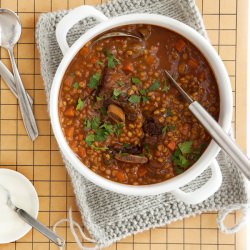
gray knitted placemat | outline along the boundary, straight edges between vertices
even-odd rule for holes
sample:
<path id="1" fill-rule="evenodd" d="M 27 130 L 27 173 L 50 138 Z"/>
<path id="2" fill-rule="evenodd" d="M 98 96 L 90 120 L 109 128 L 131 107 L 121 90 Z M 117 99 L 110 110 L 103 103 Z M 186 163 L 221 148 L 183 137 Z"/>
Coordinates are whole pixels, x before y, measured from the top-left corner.
<path id="1" fill-rule="evenodd" d="M 221 188 L 211 197 L 202 203 L 195 205 L 188 205 L 178 201 L 169 193 L 155 196 L 139 197 L 134 197 L 117 194 L 103 189 L 90 182 L 78 173 L 70 163 L 63 157 L 68 172 L 71 177 L 78 206 L 84 224 L 90 233 L 96 244 L 96 249 L 109 245 L 116 241 L 132 234 L 140 232 L 147 229 L 168 224 L 174 221 L 199 214 L 208 211 L 217 211 L 221 212 L 218 220 L 220 229 L 225 232 L 234 232 L 239 229 L 238 225 L 231 230 L 226 229 L 222 224 L 223 216 L 229 211 L 236 209 L 246 208 L 248 201 L 247 193 L 243 177 L 239 172 L 231 161 L 221 152 L 218 156 L 217 159 L 220 164 L 223 177 L 223 182 Z M 107 17 L 129 13 L 139 12 L 140 13 L 155 13 L 169 16 L 185 23 L 189 25 L 206 37 L 206 34 L 201 17 L 195 5 L 194 0 L 118 0 L 97 6 Z M 55 31 L 56 25 L 67 12 L 66 10 L 52 13 L 42 14 L 37 25 L 36 36 L 37 44 L 39 49 L 41 62 L 41 72 L 44 80 L 46 93 L 49 100 L 50 90 L 54 75 L 59 64 L 62 58 L 62 54 L 58 46 L 55 35 Z M 71 44 L 82 34 L 88 29 L 92 27 L 94 23 L 92 19 L 86 19 L 71 29 L 69 36 L 69 43 Z M 210 170 L 206 170 L 190 184 L 185 187 L 186 192 L 202 185 L 210 176 Z"/>

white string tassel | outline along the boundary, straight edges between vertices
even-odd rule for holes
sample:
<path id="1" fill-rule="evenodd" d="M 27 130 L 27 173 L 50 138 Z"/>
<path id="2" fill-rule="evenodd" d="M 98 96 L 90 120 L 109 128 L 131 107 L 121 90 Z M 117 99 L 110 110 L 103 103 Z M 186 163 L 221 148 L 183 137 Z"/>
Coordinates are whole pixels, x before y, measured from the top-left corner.
<path id="1" fill-rule="evenodd" d="M 220 230 L 221 231 L 228 234 L 236 233 L 238 231 L 248 222 L 249 215 L 250 213 L 249 208 L 250 210 L 250 204 L 232 204 L 226 208 L 219 211 L 217 219 L 217 223 Z M 224 225 L 224 221 L 227 215 L 232 212 L 237 210 L 241 210 L 242 211 L 242 215 L 240 221 L 235 225 L 230 228 L 229 226 L 229 228 Z"/>
<path id="2" fill-rule="evenodd" d="M 81 241 L 78 236 L 75 230 L 75 226 L 78 229 L 80 234 L 82 238 L 83 239 L 90 242 L 95 243 L 97 242 L 95 240 L 90 238 L 86 236 L 81 227 L 78 223 L 73 220 L 72 214 L 72 210 L 70 207 L 69 212 L 69 218 L 67 219 L 62 219 L 56 222 L 53 227 L 53 230 L 56 234 L 56 228 L 61 224 L 65 222 L 68 222 L 70 227 L 71 232 L 74 237 L 75 240 L 79 248 L 79 249 L 84 250 L 98 250 L 98 247 L 96 246 L 92 248 L 84 247 L 84 246 L 81 242 Z M 58 249 L 63 250 L 63 248 L 61 247 Z"/>

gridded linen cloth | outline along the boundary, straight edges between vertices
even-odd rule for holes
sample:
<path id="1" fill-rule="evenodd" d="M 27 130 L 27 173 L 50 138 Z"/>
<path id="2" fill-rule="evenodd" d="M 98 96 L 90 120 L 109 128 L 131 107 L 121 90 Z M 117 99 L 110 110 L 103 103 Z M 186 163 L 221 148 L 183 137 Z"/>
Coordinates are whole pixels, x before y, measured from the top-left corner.
<path id="1" fill-rule="evenodd" d="M 247 215 L 248 197 L 244 180 L 241 174 L 230 160 L 221 152 L 217 158 L 220 165 L 223 177 L 223 182 L 220 189 L 211 197 L 202 203 L 195 205 L 188 205 L 178 201 L 169 193 L 154 196 L 140 197 L 135 197 L 117 194 L 103 189 L 90 182 L 78 173 L 62 154 L 68 172 L 71 177 L 78 206 L 84 224 L 90 233 L 96 244 L 96 249 L 108 246 L 113 243 L 127 236 L 152 228 L 165 225 L 175 221 L 209 211 L 219 211 L 218 222 L 219 228 L 225 232 L 236 232 L 239 228 L 239 224 L 231 229 L 225 228 L 223 224 L 223 217 L 229 212 L 235 209 L 242 209 Z M 201 17 L 197 9 L 193 0 L 119 0 L 96 6 L 96 8 L 100 10 L 108 17 L 130 13 L 155 13 L 168 16 L 179 20 L 189 25 L 206 37 L 206 34 Z M 56 25 L 68 11 L 58 11 L 60 12 L 49 13 L 41 15 L 37 25 L 36 35 L 37 43 L 40 52 L 41 64 L 41 72 L 44 80 L 46 93 L 49 101 L 50 90 L 54 75 L 59 64 L 63 56 L 58 46 L 55 35 Z M 88 29 L 95 25 L 95 21 L 89 18 L 80 22 L 71 29 L 68 36 L 69 45 L 73 43 Z M 209 168 L 183 189 L 187 192 L 192 191 L 201 186 L 212 175 Z"/>

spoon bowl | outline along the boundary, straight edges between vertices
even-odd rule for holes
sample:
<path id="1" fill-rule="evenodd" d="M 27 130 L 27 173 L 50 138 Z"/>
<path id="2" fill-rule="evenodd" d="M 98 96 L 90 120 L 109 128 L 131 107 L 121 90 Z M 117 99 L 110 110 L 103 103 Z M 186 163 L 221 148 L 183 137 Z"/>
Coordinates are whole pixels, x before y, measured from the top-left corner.
<path id="1" fill-rule="evenodd" d="M 0 9 L 0 46 L 4 47 L 5 48 L 13 47 L 18 41 L 21 35 L 21 23 L 18 16 L 13 12 L 7 9 Z"/>

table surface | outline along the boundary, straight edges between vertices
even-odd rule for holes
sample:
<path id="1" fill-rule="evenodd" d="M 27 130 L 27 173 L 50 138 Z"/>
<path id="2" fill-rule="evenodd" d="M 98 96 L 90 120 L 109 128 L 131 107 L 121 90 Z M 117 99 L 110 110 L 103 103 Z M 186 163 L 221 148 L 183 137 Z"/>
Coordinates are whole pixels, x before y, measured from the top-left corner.
<path id="1" fill-rule="evenodd" d="M 34 99 L 34 110 L 40 134 L 35 142 L 31 143 L 25 132 L 16 100 L 1 79 L 0 92 L 0 167 L 14 169 L 25 175 L 34 185 L 39 195 L 40 207 L 39 220 L 48 226 L 52 226 L 58 220 L 66 217 L 68 208 L 72 207 L 74 218 L 81 224 L 80 216 L 76 206 L 71 184 L 64 167 L 50 126 L 43 83 L 40 73 L 39 56 L 35 42 L 35 26 L 40 13 L 71 8 L 84 4 L 99 4 L 102 0 L 0 0 L 0 8 L 8 8 L 17 12 L 21 20 L 23 27 L 22 35 L 15 52 L 21 77 L 27 90 Z M 232 125 L 238 142 L 242 148 L 246 147 L 246 44 L 246 38 L 247 22 L 247 0 L 196 0 L 197 4 L 203 16 L 210 40 L 222 59 L 228 71 L 231 80 L 234 100 L 234 109 Z M 234 235 L 226 235 L 219 232 L 216 225 L 216 213 L 204 213 L 202 215 L 176 222 L 164 227 L 153 229 L 127 238 L 110 246 L 108 250 L 199 250 L 245 250 L 246 229 Z M 33 230 L 16 242 L 0 246 L 0 249 L 9 250 L 24 250 L 57 249 L 53 244 L 49 243 L 47 239 L 37 232 Z M 66 250 L 78 249 L 67 225 L 65 224 L 58 229 L 58 233 L 67 240 Z M 5 50 L 1 49 L 0 54 L 1 60 L 10 68 L 9 58 Z M 238 213 L 233 213 L 228 216 L 226 221 L 228 225 L 235 223 L 239 217 Z M 85 246 L 92 246 L 88 242 Z"/>

